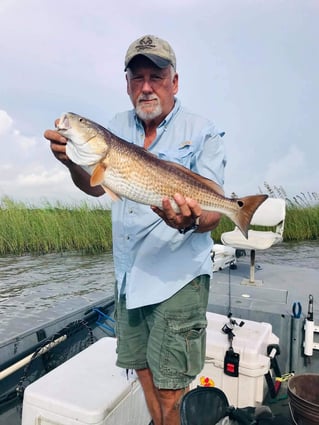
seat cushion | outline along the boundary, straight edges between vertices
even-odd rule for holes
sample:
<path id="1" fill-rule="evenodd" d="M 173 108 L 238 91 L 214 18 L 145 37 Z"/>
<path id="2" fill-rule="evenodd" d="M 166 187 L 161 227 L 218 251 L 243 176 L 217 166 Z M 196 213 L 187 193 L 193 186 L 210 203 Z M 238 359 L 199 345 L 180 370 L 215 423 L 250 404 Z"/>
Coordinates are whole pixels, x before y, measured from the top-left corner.
<path id="1" fill-rule="evenodd" d="M 228 232 L 223 233 L 221 236 L 221 240 L 224 245 L 231 246 L 235 248 L 248 249 L 262 250 L 267 249 L 273 245 L 278 243 L 282 241 L 282 236 L 274 232 L 270 231 L 262 231 L 248 230 L 248 240 L 243 236 L 239 229 L 235 229 L 235 230 Z"/>

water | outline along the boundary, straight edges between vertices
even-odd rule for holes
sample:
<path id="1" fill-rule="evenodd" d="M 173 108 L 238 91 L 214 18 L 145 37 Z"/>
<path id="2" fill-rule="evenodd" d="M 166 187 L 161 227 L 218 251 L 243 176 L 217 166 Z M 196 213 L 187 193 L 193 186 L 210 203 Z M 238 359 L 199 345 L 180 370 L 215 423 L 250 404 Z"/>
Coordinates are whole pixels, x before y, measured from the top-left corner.
<path id="1" fill-rule="evenodd" d="M 298 267 L 302 267 L 318 269 L 319 267 L 319 240 L 314 240 L 301 243 L 292 242 L 275 245 L 269 249 L 264 251 L 256 251 L 256 262 L 260 262 L 278 264 L 290 265 Z"/>
<path id="2" fill-rule="evenodd" d="M 43 322 L 54 319 L 64 314 L 113 294 L 114 272 L 111 254 L 89 255 L 80 255 L 76 253 L 66 253 L 62 254 L 52 254 L 37 256 L 8 256 L 0 257 L 0 343 L 19 333 L 26 331 Z"/>
<path id="3" fill-rule="evenodd" d="M 52 317 L 65 312 L 69 309 L 90 303 L 112 294 L 114 282 L 114 272 L 111 254 L 87 255 L 80 255 L 76 253 L 66 253 L 62 254 L 51 254 L 39 256 L 6 256 L 0 258 L 0 342 L 3 337 L 14 324 L 15 329 L 29 326 L 46 312 L 52 312 Z M 275 246 L 268 250 L 256 252 L 256 264 L 273 263 L 298 266 L 317 269 L 319 264 L 319 240 L 305 243 L 286 243 Z"/>
<path id="4" fill-rule="evenodd" d="M 6 312 L 10 315 L 10 310 L 16 308 L 24 310 L 42 310 L 62 301 L 75 297 L 84 297 L 89 301 L 97 295 L 101 297 L 111 294 L 113 289 L 114 274 L 111 254 L 107 254 L 84 256 L 73 253 L 67 253 L 62 255 L 56 254 L 51 254 L 39 256 L 8 256 L 0 258 L 0 314 Z"/>

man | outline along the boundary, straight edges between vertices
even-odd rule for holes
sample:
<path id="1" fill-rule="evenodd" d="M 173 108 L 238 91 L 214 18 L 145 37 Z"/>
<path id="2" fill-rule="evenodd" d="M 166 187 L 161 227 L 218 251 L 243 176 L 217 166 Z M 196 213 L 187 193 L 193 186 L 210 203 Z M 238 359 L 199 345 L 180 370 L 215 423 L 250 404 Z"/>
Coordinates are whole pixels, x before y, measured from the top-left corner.
<path id="1" fill-rule="evenodd" d="M 201 370 L 204 365 L 206 336 L 206 316 L 211 268 L 210 252 L 212 243 L 209 232 L 218 225 L 220 217 L 219 213 L 203 211 L 196 201 L 176 193 L 174 198 L 180 209 L 178 213 L 174 211 L 168 198 L 163 199 L 162 209 L 142 205 L 126 199 L 112 203 L 113 252 L 116 280 L 116 331 L 118 343 L 118 366 L 136 371 L 144 391 L 148 407 L 155 425 L 179 425 L 179 402 L 191 382 Z M 183 109 L 176 95 L 178 91 L 178 78 L 174 51 L 166 41 L 148 34 L 130 44 L 125 59 L 127 92 L 135 109 L 116 115 L 109 125 L 109 129 L 120 137 L 147 149 L 158 157 L 179 163 L 223 186 L 225 160 L 224 147 L 220 135 L 209 121 Z M 90 187 L 89 175 L 80 167 L 70 161 L 65 152 L 66 140 L 52 130 L 46 130 L 45 137 L 50 140 L 53 154 L 69 169 L 74 182 L 81 190 L 96 197 L 105 193 L 102 187 Z"/>

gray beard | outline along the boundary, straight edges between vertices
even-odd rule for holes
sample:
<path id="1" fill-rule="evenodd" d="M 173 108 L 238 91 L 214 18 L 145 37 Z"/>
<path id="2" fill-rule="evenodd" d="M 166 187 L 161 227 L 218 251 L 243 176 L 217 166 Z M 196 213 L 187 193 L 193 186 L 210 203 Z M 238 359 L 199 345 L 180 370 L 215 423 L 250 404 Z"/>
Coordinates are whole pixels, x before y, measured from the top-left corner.
<path id="1" fill-rule="evenodd" d="M 143 121 L 147 121 L 152 120 L 156 118 L 162 114 L 162 108 L 160 104 L 158 103 L 154 109 L 150 112 L 145 112 L 142 107 L 138 106 L 135 109 L 135 111 L 138 117 Z"/>

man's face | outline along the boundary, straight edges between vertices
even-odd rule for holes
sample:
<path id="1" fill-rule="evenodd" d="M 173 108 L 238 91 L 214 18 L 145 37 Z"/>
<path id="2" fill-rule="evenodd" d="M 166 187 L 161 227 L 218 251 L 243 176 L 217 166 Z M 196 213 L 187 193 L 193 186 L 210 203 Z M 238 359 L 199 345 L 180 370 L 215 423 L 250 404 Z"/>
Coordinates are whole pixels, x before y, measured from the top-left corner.
<path id="1" fill-rule="evenodd" d="M 148 121 L 155 120 L 159 123 L 167 116 L 174 106 L 174 96 L 178 90 L 178 76 L 170 65 L 162 69 L 157 67 L 148 59 L 142 56 L 138 56 L 128 68 L 126 77 L 127 81 L 127 92 L 135 108 L 137 114 L 142 121 Z"/>

